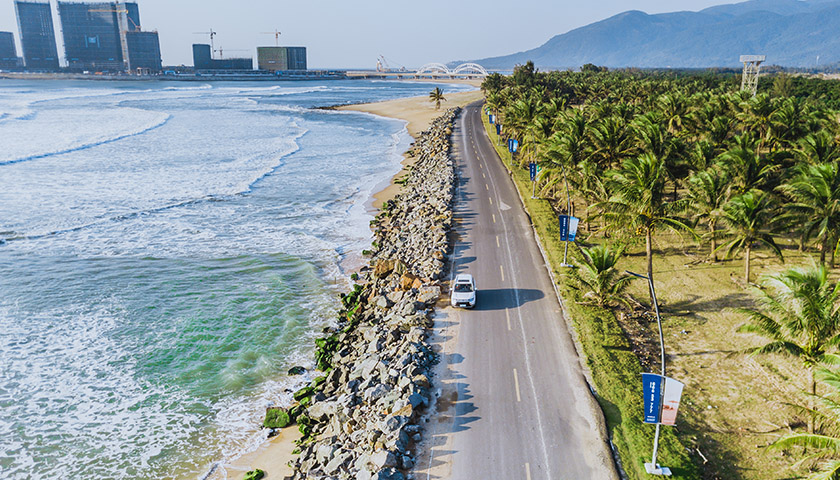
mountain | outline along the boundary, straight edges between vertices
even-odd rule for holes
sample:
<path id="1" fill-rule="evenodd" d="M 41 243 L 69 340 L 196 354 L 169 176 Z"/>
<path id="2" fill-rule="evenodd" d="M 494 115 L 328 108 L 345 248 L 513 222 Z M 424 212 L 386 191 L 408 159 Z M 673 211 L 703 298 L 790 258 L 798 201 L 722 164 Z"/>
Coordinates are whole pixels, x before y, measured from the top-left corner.
<path id="1" fill-rule="evenodd" d="M 604 20 L 557 35 L 538 48 L 505 56 L 473 60 L 486 68 L 494 70 L 509 70 L 531 59 L 541 69 L 575 68 L 587 63 L 611 67 L 674 68 L 738 67 L 741 54 L 765 54 L 769 64 L 793 67 L 809 67 L 840 62 L 840 0 L 752 0 L 741 3 L 711 7 L 698 12 L 678 12 L 652 15 L 639 11 L 627 11 Z"/>

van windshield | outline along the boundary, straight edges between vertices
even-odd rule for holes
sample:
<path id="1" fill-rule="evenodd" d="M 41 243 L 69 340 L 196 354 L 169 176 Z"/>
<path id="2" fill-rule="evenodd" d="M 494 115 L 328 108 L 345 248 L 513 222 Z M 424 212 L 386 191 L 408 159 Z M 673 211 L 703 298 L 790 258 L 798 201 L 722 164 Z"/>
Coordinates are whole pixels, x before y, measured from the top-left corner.
<path id="1" fill-rule="evenodd" d="M 462 284 L 460 283 L 455 285 L 455 287 L 454 291 L 457 292 L 461 293 L 468 292 L 472 292 L 473 290 L 471 285 L 466 283 Z"/>

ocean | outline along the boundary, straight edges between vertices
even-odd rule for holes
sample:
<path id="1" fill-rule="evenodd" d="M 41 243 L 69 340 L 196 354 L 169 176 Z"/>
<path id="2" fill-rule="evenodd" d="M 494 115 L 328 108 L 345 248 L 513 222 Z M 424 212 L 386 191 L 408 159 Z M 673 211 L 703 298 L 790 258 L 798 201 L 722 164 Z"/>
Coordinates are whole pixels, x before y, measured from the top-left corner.
<path id="1" fill-rule="evenodd" d="M 411 142 L 403 122 L 365 114 L 312 109 L 319 106 L 377 101 L 426 94 L 437 85 L 449 92 L 471 89 L 466 86 L 384 81 L 242 82 L 206 83 L 0 80 L 0 478 L 117 479 L 202 478 L 213 467 L 255 448 L 266 436 L 258 428 L 266 406 L 290 404 L 292 388 L 308 377 L 288 377 L 285 372 L 293 365 L 313 366 L 313 340 L 336 316 L 337 294 L 348 287 L 346 267 L 360 263 L 359 252 L 370 243 L 370 196 L 399 171 L 399 160 Z"/>

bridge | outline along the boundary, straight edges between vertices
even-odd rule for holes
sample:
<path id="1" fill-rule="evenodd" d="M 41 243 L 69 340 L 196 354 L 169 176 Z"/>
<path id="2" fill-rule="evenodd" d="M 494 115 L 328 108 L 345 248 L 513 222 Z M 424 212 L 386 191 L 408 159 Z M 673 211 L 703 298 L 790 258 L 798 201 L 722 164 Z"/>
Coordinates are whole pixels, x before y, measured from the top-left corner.
<path id="1" fill-rule="evenodd" d="M 396 78 L 400 79 L 405 78 L 431 78 L 435 79 L 446 78 L 454 79 L 457 78 L 483 78 L 489 75 L 488 71 L 480 65 L 475 63 L 464 63 L 452 69 L 441 63 L 429 63 L 414 71 L 402 69 L 397 70 L 391 69 L 349 71 L 346 73 L 347 77 L 360 78 Z"/>

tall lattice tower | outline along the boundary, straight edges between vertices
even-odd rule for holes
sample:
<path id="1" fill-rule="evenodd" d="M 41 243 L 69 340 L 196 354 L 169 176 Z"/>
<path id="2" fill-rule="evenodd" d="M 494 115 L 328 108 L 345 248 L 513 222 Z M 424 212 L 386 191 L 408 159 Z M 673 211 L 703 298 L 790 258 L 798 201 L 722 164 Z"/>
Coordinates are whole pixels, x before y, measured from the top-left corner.
<path id="1" fill-rule="evenodd" d="M 766 56 L 764 55 L 741 55 L 740 60 L 744 66 L 742 76 L 741 90 L 750 91 L 754 97 L 757 93 L 757 89 L 760 67 L 761 63 L 765 62 Z"/>

